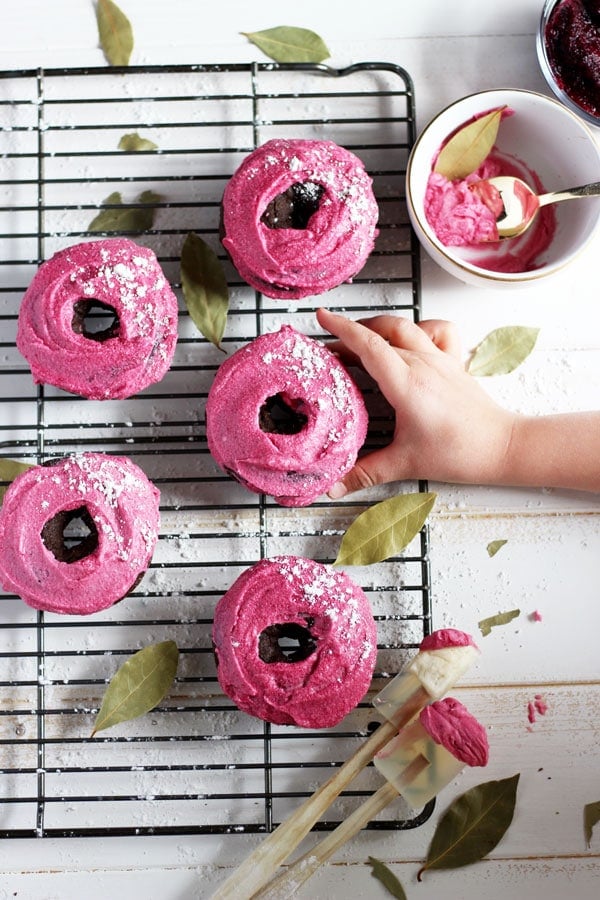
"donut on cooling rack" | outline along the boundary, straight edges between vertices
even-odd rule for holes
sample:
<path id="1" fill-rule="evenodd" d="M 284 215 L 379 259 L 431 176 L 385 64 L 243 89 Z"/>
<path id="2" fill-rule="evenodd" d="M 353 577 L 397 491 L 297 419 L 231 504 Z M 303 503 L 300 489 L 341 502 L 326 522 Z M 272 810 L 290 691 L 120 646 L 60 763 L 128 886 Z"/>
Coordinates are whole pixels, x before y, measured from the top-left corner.
<path id="1" fill-rule="evenodd" d="M 366 595 L 345 573 L 305 558 L 293 556 L 279 556 L 261 561 L 245 571 L 218 602 L 214 616 L 213 639 L 219 684 L 241 710 L 275 724 L 294 724 L 308 728 L 332 727 L 357 705 L 369 688 L 376 660 L 377 648 L 376 626 Z"/>
<path id="2" fill-rule="evenodd" d="M 206 426 L 208 446 L 215 460 L 222 468 L 252 491 L 272 495 L 281 506 L 307 506 L 331 487 L 353 466 L 366 435 L 368 416 L 361 393 L 340 361 L 322 344 L 285 325 L 278 332 L 262 335 L 237 351 L 221 365 L 209 391 L 206 408 Z"/>
<path id="3" fill-rule="evenodd" d="M 63 458 L 43 466 L 35 466 L 20 474 L 7 489 L 0 512 L 0 582 L 5 590 L 16 592 L 30 607 L 56 613 L 85 615 L 105 609 L 124 597 L 138 583 L 148 566 L 158 537 L 159 519 L 159 493 L 139 467 L 127 458 L 95 453 L 84 453 Z"/>
<path id="4" fill-rule="evenodd" d="M 351 280 L 363 266 L 373 247 L 377 231 L 378 207 L 372 189 L 372 182 L 361 161 L 351 152 L 330 141 L 273 139 L 250 154 L 241 164 L 225 188 L 222 205 L 222 243 L 242 278 L 253 287 L 272 298 L 296 299 L 321 294 L 342 283 Z"/>
<path id="5" fill-rule="evenodd" d="M 129 397 L 162 378 L 170 366 L 177 341 L 177 301 L 152 250 L 127 239 L 116 238 L 77 244 L 58 252 L 39 268 L 23 298 L 18 320 L 17 347 L 29 363 L 35 383 L 49 384 L 91 399 L 109 399 Z"/>

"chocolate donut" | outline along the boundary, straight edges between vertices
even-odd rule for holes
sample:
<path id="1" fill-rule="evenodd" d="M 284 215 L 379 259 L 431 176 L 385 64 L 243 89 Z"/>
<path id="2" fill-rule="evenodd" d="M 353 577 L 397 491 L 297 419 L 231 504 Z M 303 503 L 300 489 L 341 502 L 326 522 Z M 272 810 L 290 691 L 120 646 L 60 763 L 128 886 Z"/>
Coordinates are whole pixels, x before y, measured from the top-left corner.
<path id="1" fill-rule="evenodd" d="M 210 389 L 206 407 L 206 426 L 208 446 L 216 462 L 226 471 L 254 492 L 270 494 L 282 506 L 307 506 L 336 483 L 353 465 L 366 436 L 368 417 L 362 396 L 344 367 L 325 345 L 303 335 L 286 324 L 279 332 L 262 335 L 237 351 L 221 365 Z"/>
<path id="2" fill-rule="evenodd" d="M 213 639 L 219 682 L 223 690 L 241 710 L 275 724 L 294 724 L 308 728 L 332 727 L 357 705 L 369 688 L 376 660 L 377 648 L 376 627 L 367 597 L 362 590 L 343 572 L 302 557 L 277 556 L 259 562 L 244 572 L 218 602 L 214 616 Z"/>
<path id="3" fill-rule="evenodd" d="M 235 172 L 225 188 L 222 205 L 222 243 L 242 278 L 253 287 L 272 298 L 297 299 L 322 293 L 354 277 L 363 266 L 373 248 L 377 231 L 378 207 L 372 191 L 372 182 L 361 160 L 349 151 L 330 141 L 273 139 L 250 154 Z"/>
<path id="4" fill-rule="evenodd" d="M 140 468 L 127 458 L 95 453 L 68 456 L 45 466 L 35 466 L 20 474 L 7 489 L 0 512 L 0 582 L 6 591 L 13 591 L 33 608 L 58 613 L 85 615 L 107 608 L 125 596 L 141 578 L 151 559 L 158 536 L 159 520 L 159 493 Z"/>
<path id="5" fill-rule="evenodd" d="M 91 399 L 127 398 L 161 379 L 170 367 L 177 340 L 177 301 L 152 250 L 126 239 L 116 238 L 77 244 L 58 252 L 40 266 L 22 300 L 17 331 L 17 347 L 28 362 L 35 382 L 49 384 Z"/>

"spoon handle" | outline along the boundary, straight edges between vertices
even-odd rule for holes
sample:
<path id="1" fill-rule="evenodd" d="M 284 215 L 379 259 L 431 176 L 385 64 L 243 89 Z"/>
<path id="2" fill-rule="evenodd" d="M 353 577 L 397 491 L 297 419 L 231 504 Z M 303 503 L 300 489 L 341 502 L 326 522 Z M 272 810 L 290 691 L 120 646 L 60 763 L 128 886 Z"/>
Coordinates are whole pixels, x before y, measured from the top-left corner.
<path id="1" fill-rule="evenodd" d="M 600 195 L 600 182 L 595 182 L 585 185 L 566 189 L 541 195 L 538 198 L 539 206 L 543 206 L 549 204 L 572 198 L 585 197 Z"/>

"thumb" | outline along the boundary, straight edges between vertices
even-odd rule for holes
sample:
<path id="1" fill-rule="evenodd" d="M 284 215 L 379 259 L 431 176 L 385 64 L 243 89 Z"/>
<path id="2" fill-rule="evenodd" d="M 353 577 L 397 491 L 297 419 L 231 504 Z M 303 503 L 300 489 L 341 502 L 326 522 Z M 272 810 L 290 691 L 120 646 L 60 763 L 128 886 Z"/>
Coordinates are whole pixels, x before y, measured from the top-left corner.
<path id="1" fill-rule="evenodd" d="M 382 449 L 371 452 L 360 459 L 348 473 L 327 492 L 330 499 L 337 500 L 350 493 L 380 484 L 403 479 L 408 477 L 397 447 L 390 445 Z"/>

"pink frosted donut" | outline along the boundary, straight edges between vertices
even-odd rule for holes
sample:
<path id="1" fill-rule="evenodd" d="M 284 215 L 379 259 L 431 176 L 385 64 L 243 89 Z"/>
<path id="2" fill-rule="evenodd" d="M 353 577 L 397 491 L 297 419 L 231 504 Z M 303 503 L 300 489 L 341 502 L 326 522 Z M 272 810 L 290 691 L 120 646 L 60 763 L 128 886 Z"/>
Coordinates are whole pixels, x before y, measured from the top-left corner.
<path id="1" fill-rule="evenodd" d="M 290 556 L 278 556 L 261 561 L 245 571 L 218 602 L 214 616 L 213 639 L 219 681 L 223 690 L 241 710 L 275 724 L 294 724 L 308 728 L 332 727 L 357 705 L 369 688 L 376 660 L 377 648 L 376 626 L 366 595 L 345 573 L 305 558 Z"/>
<path id="2" fill-rule="evenodd" d="M 253 491 L 272 495 L 282 506 L 306 506 L 324 493 L 352 467 L 366 436 L 368 417 L 362 396 L 344 367 L 325 345 L 303 335 L 286 325 L 279 332 L 262 335 L 237 351 L 221 365 L 209 392 L 206 409 L 207 442 L 213 457 L 222 468 Z"/>
<path id="3" fill-rule="evenodd" d="M 363 266 L 373 248 L 377 231 L 378 207 L 372 191 L 372 182 L 361 160 L 349 151 L 330 141 L 273 139 L 250 154 L 236 171 L 225 188 L 222 206 L 222 242 L 241 277 L 256 289 L 273 298 L 296 299 L 325 292 L 345 281 L 350 281 Z"/>
<path id="4" fill-rule="evenodd" d="M 126 398 L 161 379 L 170 367 L 177 340 L 177 301 L 152 250 L 126 239 L 114 238 L 78 244 L 60 251 L 40 266 L 23 298 L 19 314 L 17 347 L 29 363 L 35 383 L 49 384 L 91 399 Z M 106 326 L 94 331 L 91 314 L 100 314 L 96 321 Z"/>
<path id="5" fill-rule="evenodd" d="M 107 608 L 125 596 L 141 578 L 151 559 L 158 536 L 159 520 L 159 493 L 139 467 L 126 458 L 96 453 L 85 453 L 64 458 L 45 466 L 35 466 L 19 475 L 7 489 L 0 512 L 0 582 L 5 590 L 14 592 L 33 608 L 58 613 L 85 615 Z M 69 540 L 69 525 L 78 527 L 79 538 Z"/>

